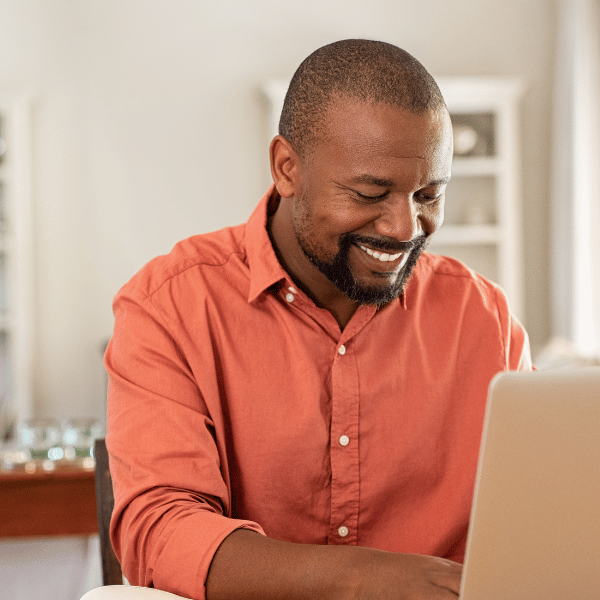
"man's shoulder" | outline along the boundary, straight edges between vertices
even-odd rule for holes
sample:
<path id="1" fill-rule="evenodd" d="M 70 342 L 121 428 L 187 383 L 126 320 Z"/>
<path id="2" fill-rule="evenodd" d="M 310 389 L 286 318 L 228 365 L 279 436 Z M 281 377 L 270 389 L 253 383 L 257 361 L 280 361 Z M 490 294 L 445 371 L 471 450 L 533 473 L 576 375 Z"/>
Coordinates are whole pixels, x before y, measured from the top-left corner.
<path id="1" fill-rule="evenodd" d="M 434 285 L 438 284 L 466 290 L 476 288 L 482 294 L 495 297 L 499 294 L 504 295 L 503 291 L 499 285 L 483 276 L 456 258 L 424 252 L 420 258 L 418 267 L 415 273 L 417 279 L 424 285 L 429 284 Z"/>
<path id="2" fill-rule="evenodd" d="M 213 232 L 195 235 L 182 240 L 175 245 L 168 254 L 157 256 L 141 268 L 121 290 L 135 290 L 144 296 L 149 296 L 168 282 L 183 276 L 190 271 L 194 271 L 194 280 L 198 280 L 198 273 L 214 267 L 223 266 L 230 262 L 233 255 L 242 263 L 246 263 L 246 255 L 244 238 L 245 224 L 228 227 Z"/>

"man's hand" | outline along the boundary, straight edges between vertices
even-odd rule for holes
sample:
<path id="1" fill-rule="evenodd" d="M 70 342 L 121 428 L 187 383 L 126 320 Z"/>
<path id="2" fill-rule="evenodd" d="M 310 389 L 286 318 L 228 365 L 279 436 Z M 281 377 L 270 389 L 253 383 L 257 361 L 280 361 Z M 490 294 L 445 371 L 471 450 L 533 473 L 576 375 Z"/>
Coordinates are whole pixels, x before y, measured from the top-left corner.
<path id="1" fill-rule="evenodd" d="M 440 600 L 458 597 L 462 570 L 461 564 L 435 557 L 412 554 L 399 554 L 360 548 L 356 548 L 359 564 L 355 567 L 357 580 L 353 587 L 357 594 L 351 593 L 350 598 L 371 598 L 379 600 Z"/>
<path id="2" fill-rule="evenodd" d="M 326 600 L 448 600 L 458 597 L 462 566 L 449 560 L 413 554 L 401 554 L 351 546 L 327 546 L 295 544 L 273 540 L 247 530 L 236 530 L 222 543 L 213 560 L 206 585 L 208 600 L 239 600 L 259 598 L 263 600 L 301 600 L 317 598 Z"/>

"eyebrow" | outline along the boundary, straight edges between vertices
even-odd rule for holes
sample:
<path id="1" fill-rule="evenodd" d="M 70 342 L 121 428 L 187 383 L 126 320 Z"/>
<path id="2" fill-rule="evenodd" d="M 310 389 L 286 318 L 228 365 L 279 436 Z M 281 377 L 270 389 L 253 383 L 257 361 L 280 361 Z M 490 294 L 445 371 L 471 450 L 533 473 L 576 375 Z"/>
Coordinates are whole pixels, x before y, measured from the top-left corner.
<path id="1" fill-rule="evenodd" d="M 431 181 L 426 187 L 449 184 L 448 183 L 452 180 L 450 176 L 447 177 Z"/>
<path id="2" fill-rule="evenodd" d="M 393 185 L 392 181 L 388 179 L 381 178 L 374 176 L 366 174 L 362 174 L 357 176 L 352 179 L 353 183 L 359 183 L 378 186 L 381 187 L 389 187 Z"/>
<path id="3" fill-rule="evenodd" d="M 359 183 L 378 186 L 381 187 L 390 187 L 393 185 L 393 181 L 388 179 L 381 178 L 374 176 L 366 174 L 355 176 L 352 180 L 353 183 Z M 451 178 L 449 175 L 448 177 L 442 178 L 429 182 L 425 187 L 429 187 L 433 186 L 444 185 L 450 182 Z"/>

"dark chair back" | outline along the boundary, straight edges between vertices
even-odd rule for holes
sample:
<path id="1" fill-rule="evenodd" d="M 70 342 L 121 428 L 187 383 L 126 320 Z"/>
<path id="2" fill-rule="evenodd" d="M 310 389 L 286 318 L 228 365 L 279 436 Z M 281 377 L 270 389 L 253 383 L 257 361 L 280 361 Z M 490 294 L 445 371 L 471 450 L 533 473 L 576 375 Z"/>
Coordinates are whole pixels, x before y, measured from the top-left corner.
<path id="1" fill-rule="evenodd" d="M 109 470 L 108 455 L 104 438 L 95 440 L 94 455 L 96 461 L 95 474 L 97 509 L 102 569 L 103 585 L 122 585 L 123 579 L 121 568 L 112 546 L 109 534 L 109 526 L 114 504 L 114 500 L 111 475 Z"/>

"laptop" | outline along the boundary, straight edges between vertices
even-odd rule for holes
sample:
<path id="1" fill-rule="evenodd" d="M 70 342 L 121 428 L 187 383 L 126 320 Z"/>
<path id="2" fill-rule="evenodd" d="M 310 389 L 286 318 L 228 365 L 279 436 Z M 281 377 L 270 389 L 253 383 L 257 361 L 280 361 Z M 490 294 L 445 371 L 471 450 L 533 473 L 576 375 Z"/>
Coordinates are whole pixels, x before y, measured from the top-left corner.
<path id="1" fill-rule="evenodd" d="M 490 385 L 460 595 L 461 600 L 600 600 L 600 366 L 570 371 L 519 373 L 503 373 L 496 376 Z"/>

